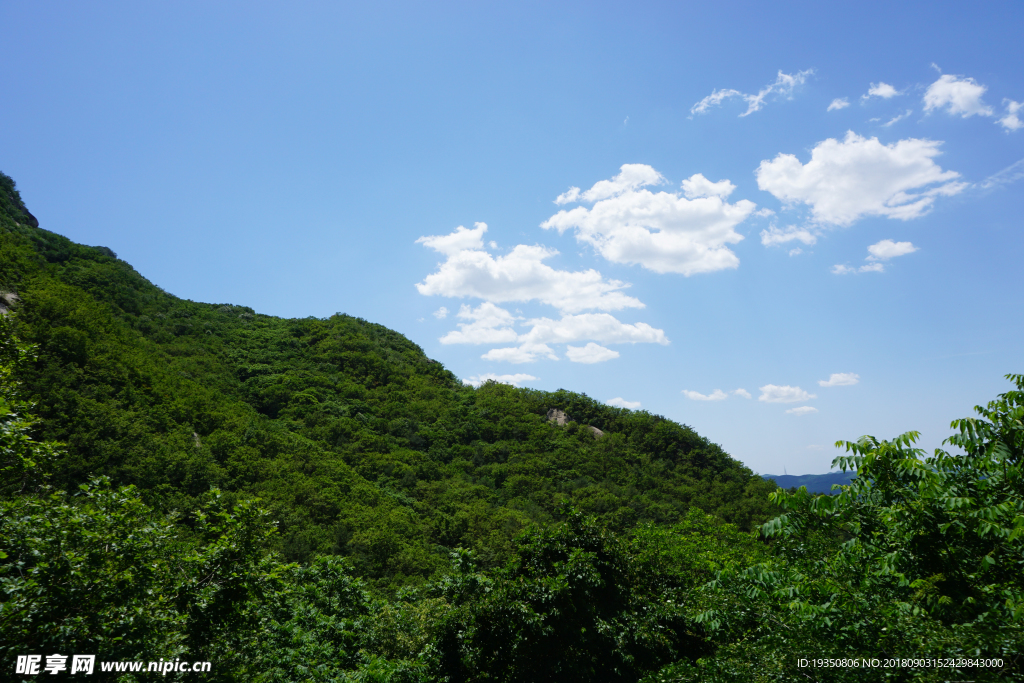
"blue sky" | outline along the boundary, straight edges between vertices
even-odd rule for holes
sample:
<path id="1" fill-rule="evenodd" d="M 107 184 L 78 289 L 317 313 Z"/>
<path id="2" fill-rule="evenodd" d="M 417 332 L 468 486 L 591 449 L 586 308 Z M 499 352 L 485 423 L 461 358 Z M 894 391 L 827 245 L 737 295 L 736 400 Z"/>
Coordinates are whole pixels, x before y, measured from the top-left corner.
<path id="1" fill-rule="evenodd" d="M 250 305 L 262 313 L 293 317 L 351 314 L 398 329 L 467 382 L 498 375 L 538 389 L 567 388 L 686 422 L 760 473 L 815 473 L 829 470 L 835 440 L 919 430 L 928 449 L 948 435 L 948 423 L 1009 387 L 1002 375 L 1022 371 L 1024 164 L 1024 51 L 1019 36 L 1024 7 L 1018 2 L 964 3 L 571 3 L 172 3 L 10 1 L 0 4 L 1 45 L 0 169 L 12 176 L 41 225 L 83 243 L 110 247 L 165 290 L 192 300 Z"/>

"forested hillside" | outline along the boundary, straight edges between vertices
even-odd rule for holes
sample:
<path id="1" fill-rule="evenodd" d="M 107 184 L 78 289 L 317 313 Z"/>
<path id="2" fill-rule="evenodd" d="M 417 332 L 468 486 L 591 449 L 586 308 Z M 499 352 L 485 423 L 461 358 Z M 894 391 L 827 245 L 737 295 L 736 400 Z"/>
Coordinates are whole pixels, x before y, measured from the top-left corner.
<path id="1" fill-rule="evenodd" d="M 154 681 L 149 662 L 172 681 L 375 683 L 599 683 L 1024 680 L 1024 375 L 1006 375 L 1013 388 L 952 426 L 954 454 L 915 449 L 916 433 L 838 443 L 849 453 L 832 464 L 856 477 L 833 496 L 775 488 L 687 427 L 650 414 L 613 408 L 569 391 L 543 392 L 495 384 L 469 388 L 400 334 L 347 315 L 284 321 L 239 305 L 184 302 L 147 281 L 108 248 L 77 245 L 36 225 L 8 177 L 0 177 L 0 680 L 33 681 L 41 674 L 70 674 L 60 657 L 95 654 L 97 680 Z M 212 668 L 199 675 L 178 666 L 205 662 Z M 554 409 L 572 418 L 564 425 L 548 419 Z"/>
<path id="2" fill-rule="evenodd" d="M 35 225 L 9 177 L 0 176 L 0 290 L 15 295 L 16 334 L 39 349 L 22 380 L 41 420 L 41 438 L 67 443 L 55 485 L 71 488 L 98 474 L 139 488 L 147 502 L 162 510 L 190 510 L 212 486 L 231 494 L 259 496 L 280 524 L 280 549 L 286 558 L 306 561 L 318 552 L 350 556 L 363 576 L 400 583 L 422 580 L 446 563 L 449 548 L 470 547 L 488 564 L 506 556 L 513 535 L 531 523 L 556 520 L 558 507 L 567 501 L 619 531 L 643 522 L 671 523 L 682 520 L 692 505 L 748 529 L 768 519 L 768 494 L 774 488 L 690 428 L 651 414 L 614 408 L 569 391 L 544 392 L 490 383 L 478 389 L 465 386 L 405 337 L 381 326 L 341 314 L 325 319 L 279 319 L 241 305 L 199 303 L 176 298 L 145 279 L 107 247 L 85 247 Z M 557 427 L 545 417 L 552 407 L 566 412 L 575 422 Z M 605 432 L 601 439 L 580 425 L 591 425 Z"/>

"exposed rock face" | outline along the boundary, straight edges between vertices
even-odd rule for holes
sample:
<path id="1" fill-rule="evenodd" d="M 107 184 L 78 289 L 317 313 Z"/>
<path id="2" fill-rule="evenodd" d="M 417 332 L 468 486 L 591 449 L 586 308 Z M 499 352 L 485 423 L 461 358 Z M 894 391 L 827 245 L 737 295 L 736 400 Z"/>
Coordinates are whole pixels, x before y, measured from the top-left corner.
<path id="1" fill-rule="evenodd" d="M 553 422 L 559 425 L 564 425 L 573 420 L 562 410 L 552 408 L 547 411 L 547 418 L 549 422 Z"/>
<path id="2" fill-rule="evenodd" d="M 12 292 L 0 292 L 0 315 L 6 315 L 9 311 L 11 306 L 15 303 L 20 300 L 20 297 L 16 294 Z"/>
<path id="3" fill-rule="evenodd" d="M 547 411 L 547 417 L 548 421 L 563 426 L 570 422 L 574 421 L 567 413 L 558 409 L 552 408 Z M 594 434 L 595 438 L 600 438 L 604 436 L 604 432 L 594 426 L 586 425 L 586 428 L 590 430 Z"/>

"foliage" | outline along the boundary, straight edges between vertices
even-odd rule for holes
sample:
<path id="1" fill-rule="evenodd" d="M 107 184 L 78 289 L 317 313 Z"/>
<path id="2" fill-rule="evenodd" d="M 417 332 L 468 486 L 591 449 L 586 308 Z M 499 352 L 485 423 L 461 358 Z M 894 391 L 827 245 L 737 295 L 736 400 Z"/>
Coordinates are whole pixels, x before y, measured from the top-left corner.
<path id="1" fill-rule="evenodd" d="M 498 567 L 511 555 L 513 536 L 530 525 L 556 522 L 561 504 L 569 503 L 621 533 L 646 522 L 669 524 L 681 521 L 693 505 L 750 530 L 771 516 L 771 486 L 690 428 L 648 413 L 618 409 L 568 391 L 544 392 L 491 383 L 478 389 L 466 386 L 407 339 L 388 329 L 347 315 L 288 320 L 258 314 L 249 307 L 184 301 L 152 285 L 106 247 L 85 247 L 32 224 L 11 179 L 2 175 L 0 185 L 0 290 L 17 293 L 4 337 L 14 333 L 37 349 L 17 370 L 25 400 L 33 402 L 40 421 L 20 434 L 67 445 L 51 468 L 53 486 L 71 491 L 97 476 L 107 476 L 115 486 L 135 485 L 146 504 L 162 512 L 196 509 L 212 487 L 231 497 L 260 497 L 280 526 L 274 544 L 287 560 L 307 562 L 319 554 L 341 554 L 378 590 L 422 584 L 445 567 L 451 549 L 466 546 L 487 567 Z M 549 408 L 565 410 L 576 421 L 562 428 L 546 421 Z M 583 424 L 606 432 L 599 440 Z"/>
<path id="2" fill-rule="evenodd" d="M 683 680 L 790 680 L 799 675 L 796 664 L 799 657 L 915 658 L 960 657 L 1004 659 L 1004 671 L 961 670 L 961 674 L 1020 677 L 1024 644 L 1024 484 L 1022 479 L 1024 376 L 1008 375 L 1017 388 L 976 411 L 980 417 L 953 421 L 957 433 L 946 441 L 964 451 L 956 456 L 938 448 L 931 458 L 912 446 L 918 435 L 911 431 L 887 442 L 864 436 L 859 442 L 840 442 L 852 455 L 838 457 L 834 465 L 856 470 L 858 477 L 834 496 L 778 491 L 771 497 L 786 512 L 763 526 L 765 536 L 774 539 L 773 556 L 765 562 L 720 573 L 705 589 L 706 607 L 695 619 L 709 626 L 720 644 L 717 658 L 672 672 Z M 832 680 L 883 680 L 893 672 L 852 670 L 831 673 Z M 952 671 L 919 670 L 912 677 L 924 680 L 945 680 Z"/>
<path id="3" fill-rule="evenodd" d="M 834 463 L 858 476 L 832 496 L 776 490 L 691 429 L 648 413 L 616 409 L 576 393 L 535 391 L 496 384 L 467 388 L 413 343 L 386 328 L 340 314 L 327 319 L 281 320 L 242 307 L 184 302 L 149 283 L 107 248 L 81 246 L 36 226 L 9 177 L 0 176 L 0 661 L 7 667 L 19 653 L 90 652 L 105 660 L 205 659 L 215 663 L 210 680 L 411 683 L 430 681 L 721 681 L 1024 680 L 1024 375 L 1008 376 L 1016 388 L 957 422 L 948 443 L 963 453 L 924 455 L 912 431 L 887 442 L 864 436 Z M 801 667 L 799 660 L 817 658 L 1002 658 L 1003 668 Z M 550 407 L 573 416 L 565 427 L 546 421 Z"/>
<path id="4" fill-rule="evenodd" d="M 532 528 L 517 538 L 514 556 L 505 567 L 488 575 L 478 572 L 467 553 L 456 554 L 455 572 L 435 587 L 454 608 L 442 621 L 437 644 L 440 651 L 438 681 L 635 681 L 642 675 L 680 657 L 693 658 L 710 652 L 701 626 L 686 617 L 690 590 L 712 577 L 710 568 L 731 564 L 740 555 L 751 552 L 751 538 L 693 508 L 684 523 L 671 528 L 644 527 L 629 539 L 614 534 L 577 511 L 571 511 L 564 522 L 553 528 Z M 725 548 L 732 544 L 730 558 L 715 552 Z"/>

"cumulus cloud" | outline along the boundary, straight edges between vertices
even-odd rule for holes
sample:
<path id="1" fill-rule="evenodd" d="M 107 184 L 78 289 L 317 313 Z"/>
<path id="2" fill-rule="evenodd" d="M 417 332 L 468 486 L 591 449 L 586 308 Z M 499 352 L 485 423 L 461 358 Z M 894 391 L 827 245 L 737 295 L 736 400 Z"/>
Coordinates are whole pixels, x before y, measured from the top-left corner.
<path id="1" fill-rule="evenodd" d="M 792 414 L 799 416 L 818 412 L 817 408 L 810 406 L 800 406 L 792 409 L 788 409 L 784 412 Z"/>
<path id="2" fill-rule="evenodd" d="M 691 107 L 691 115 L 707 113 L 711 108 L 718 106 L 727 99 L 738 97 L 744 100 L 748 106 L 746 111 L 738 116 L 744 117 L 761 109 L 769 96 L 791 98 L 796 87 L 803 84 L 814 71 L 810 69 L 792 74 L 786 74 L 779 70 L 775 81 L 767 85 L 756 94 L 746 94 L 733 89 L 713 90 L 712 94 L 706 97 Z"/>
<path id="3" fill-rule="evenodd" d="M 703 174 L 698 173 L 682 181 L 682 187 L 684 195 L 687 199 L 695 199 L 709 197 L 720 197 L 724 199 L 727 197 L 735 190 L 736 186 L 726 179 L 717 182 L 713 182 L 704 177 Z"/>
<path id="4" fill-rule="evenodd" d="M 771 225 L 768 229 L 762 230 L 760 234 L 763 246 L 775 246 L 787 243 L 796 240 L 808 245 L 812 245 L 816 243 L 817 237 L 809 228 L 805 227 L 789 226 L 784 229 L 779 229 L 775 225 Z"/>
<path id="5" fill-rule="evenodd" d="M 845 226 L 864 216 L 874 215 L 906 220 L 925 215 L 937 197 L 957 194 L 967 187 L 966 183 L 953 181 L 960 175 L 953 171 L 943 171 L 932 159 L 938 155 L 941 142 L 912 138 L 885 145 L 876 138 L 864 138 L 850 131 L 842 141 L 830 138 L 816 145 L 807 164 L 803 164 L 793 154 L 778 154 L 774 160 L 763 160 L 755 172 L 759 188 L 768 191 L 787 204 L 804 203 L 810 207 L 813 218 L 817 223 Z"/>
<path id="6" fill-rule="evenodd" d="M 573 186 L 569 190 L 559 195 L 554 201 L 555 204 L 560 205 L 576 202 L 578 200 L 580 193 L 580 188 Z"/>
<path id="7" fill-rule="evenodd" d="M 827 111 L 840 110 L 850 106 L 848 98 L 837 98 L 832 100 L 827 109 Z"/>
<path id="8" fill-rule="evenodd" d="M 553 360 L 558 360 L 557 356 L 551 348 L 545 344 L 524 344 L 520 346 L 492 349 L 480 357 L 486 360 L 508 362 L 516 364 L 533 362 L 543 357 Z"/>
<path id="9" fill-rule="evenodd" d="M 998 120 L 998 123 L 1002 125 L 1007 132 L 1016 131 L 1024 126 L 1024 121 L 1021 120 L 1018 114 L 1024 106 L 1024 103 L 1006 99 L 1004 103 L 1006 107 L 1006 115 Z"/>
<path id="10" fill-rule="evenodd" d="M 567 344 L 584 340 L 596 340 L 602 343 L 654 343 L 666 345 L 670 342 L 664 332 L 645 323 L 625 324 L 608 313 L 590 313 L 564 316 L 557 320 L 545 317 L 528 320 L 520 324 L 531 328 L 521 335 L 513 328 L 520 319 L 496 305 L 486 302 L 475 308 L 463 304 L 457 317 L 466 321 L 458 324 L 459 328 L 446 334 L 440 341 L 445 344 L 486 344 L 516 342 L 516 346 L 494 348 L 481 356 L 485 360 L 515 363 L 530 363 L 542 358 L 557 360 L 558 356 L 549 344 Z M 596 363 L 619 357 L 619 353 L 592 341 L 581 347 L 567 346 L 566 354 L 571 362 Z"/>
<path id="11" fill-rule="evenodd" d="M 576 315 L 566 315 L 557 321 L 546 317 L 528 320 L 525 324 L 533 326 L 531 330 L 518 339 L 524 343 L 566 343 L 584 340 L 595 340 L 602 343 L 655 343 L 667 346 L 669 341 L 663 330 L 655 328 L 645 323 L 625 324 L 608 313 L 587 313 Z"/>
<path id="12" fill-rule="evenodd" d="M 868 247 L 869 255 L 864 259 L 870 263 L 857 267 L 838 264 L 832 267 L 831 272 L 838 275 L 871 272 L 884 272 L 885 268 L 881 262 L 900 256 L 912 253 L 919 249 L 910 242 L 895 242 L 886 238 Z"/>
<path id="13" fill-rule="evenodd" d="M 517 387 L 524 382 L 538 380 L 533 375 L 519 373 L 498 375 L 494 373 L 485 373 L 462 380 L 464 384 L 471 385 L 475 387 L 479 387 L 486 382 L 492 380 L 501 383 L 510 384 Z"/>
<path id="14" fill-rule="evenodd" d="M 752 395 L 749 392 L 742 388 L 738 388 L 732 392 L 733 394 L 746 399 L 751 399 Z"/>
<path id="15" fill-rule="evenodd" d="M 590 364 L 604 362 L 616 358 L 620 356 L 619 352 L 604 347 L 592 342 L 583 347 L 576 347 L 571 345 L 567 345 L 566 350 L 566 356 L 572 362 Z"/>
<path id="16" fill-rule="evenodd" d="M 828 380 L 819 380 L 818 384 L 823 387 L 844 386 L 849 386 L 857 384 L 859 381 L 859 375 L 855 373 L 832 373 Z"/>
<path id="17" fill-rule="evenodd" d="M 785 385 L 781 386 L 769 384 L 764 386 L 760 387 L 761 394 L 757 400 L 772 403 L 788 403 L 806 401 L 817 397 L 813 394 L 810 394 L 799 387 Z"/>
<path id="18" fill-rule="evenodd" d="M 944 74 L 927 88 L 923 99 L 925 112 L 944 109 L 951 115 L 960 115 L 963 119 L 975 115 L 986 116 L 993 116 L 993 109 L 982 102 L 982 97 L 987 88 L 973 79 L 948 74 Z"/>
<path id="19" fill-rule="evenodd" d="M 590 189 L 580 195 L 585 202 L 595 202 L 635 191 L 642 187 L 664 184 L 667 180 L 651 166 L 644 164 L 624 164 L 620 169 L 620 173 L 611 179 L 599 181 Z"/>
<path id="20" fill-rule="evenodd" d="M 891 85 L 883 82 L 876 83 L 878 84 L 872 83 L 867 93 L 861 97 L 863 100 L 867 100 L 873 97 L 878 97 L 884 99 L 888 99 L 902 94 L 902 92 L 898 91 Z"/>
<path id="21" fill-rule="evenodd" d="M 713 393 L 705 395 L 695 391 L 689 390 L 682 390 L 682 393 L 688 398 L 692 400 L 707 401 L 718 401 L 727 399 L 729 395 L 717 388 Z"/>
<path id="22" fill-rule="evenodd" d="M 487 344 L 517 341 L 518 335 L 513 328 L 515 317 L 509 312 L 489 302 L 485 302 L 474 309 L 467 305 L 462 305 L 457 317 L 470 322 L 458 323 L 460 329 L 451 331 L 440 339 L 442 344 Z"/>
<path id="23" fill-rule="evenodd" d="M 885 239 L 868 247 L 869 255 L 867 259 L 872 261 L 885 260 L 915 252 L 919 249 L 910 242 L 894 242 L 893 240 Z"/>
<path id="24" fill-rule="evenodd" d="M 597 270 L 575 271 L 556 270 L 543 262 L 559 252 L 542 246 L 518 245 L 507 255 L 495 257 L 483 249 L 482 236 L 487 226 L 479 222 L 477 230 L 470 231 L 460 226 L 451 235 L 422 237 L 418 241 L 448 256 L 447 260 L 415 287 L 421 294 L 454 297 L 473 297 L 496 303 L 537 300 L 567 312 L 576 312 L 587 309 L 616 310 L 629 307 L 644 308 L 644 303 L 619 291 L 629 285 L 617 280 L 605 280 Z"/>
<path id="25" fill-rule="evenodd" d="M 577 240 L 592 246 L 611 262 L 637 264 L 659 273 L 675 272 L 688 275 L 738 267 L 739 260 L 727 246 L 744 238 L 733 229 L 754 211 L 756 205 L 746 199 L 731 204 L 725 199 L 736 187 L 726 179 L 714 183 L 698 173 L 682 183 L 683 195 L 663 191 L 653 193 L 643 187 L 664 183 L 664 178 L 650 166 L 642 164 L 625 164 L 615 178 L 600 181 L 579 196 L 585 201 L 594 203 L 590 209 L 580 206 L 570 210 L 562 210 L 541 224 L 542 228 L 563 231 L 574 228 Z"/>
<path id="26" fill-rule="evenodd" d="M 424 236 L 417 239 L 415 243 L 420 243 L 443 254 L 451 256 L 465 250 L 478 250 L 483 248 L 483 235 L 487 230 L 487 224 L 478 221 L 472 231 L 462 226 L 458 226 L 451 234 L 436 236 Z"/>
<path id="27" fill-rule="evenodd" d="M 641 408 L 641 402 L 635 402 L 627 401 L 619 396 L 606 401 L 607 405 L 633 410 L 637 410 Z"/>
<path id="28" fill-rule="evenodd" d="M 448 314 L 448 309 L 443 306 L 433 312 L 433 316 L 438 319 L 442 319 L 446 318 Z"/>

